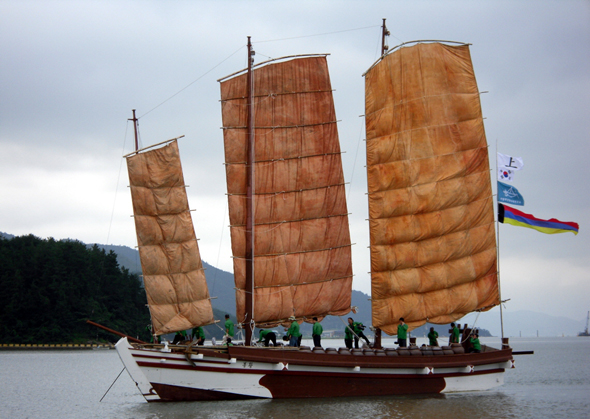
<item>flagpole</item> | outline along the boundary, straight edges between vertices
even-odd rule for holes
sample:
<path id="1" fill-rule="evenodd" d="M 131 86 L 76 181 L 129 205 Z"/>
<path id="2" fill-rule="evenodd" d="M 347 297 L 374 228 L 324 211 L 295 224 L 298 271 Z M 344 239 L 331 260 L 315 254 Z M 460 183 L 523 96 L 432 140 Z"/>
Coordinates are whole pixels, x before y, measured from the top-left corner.
<path id="1" fill-rule="evenodd" d="M 496 219 L 497 229 L 496 227 L 497 235 L 497 275 L 498 289 L 500 304 L 501 335 L 502 345 L 504 341 L 503 316 L 502 301 L 501 293 L 500 270 L 500 245 L 499 224 L 499 220 L 497 210 L 496 212 Z M 498 159 L 497 144 L 498 142 L 496 138 L 496 179 L 498 176 Z M 498 188 L 497 190 L 496 199 L 497 203 L 496 207 L 497 209 L 499 205 L 498 198 Z"/>

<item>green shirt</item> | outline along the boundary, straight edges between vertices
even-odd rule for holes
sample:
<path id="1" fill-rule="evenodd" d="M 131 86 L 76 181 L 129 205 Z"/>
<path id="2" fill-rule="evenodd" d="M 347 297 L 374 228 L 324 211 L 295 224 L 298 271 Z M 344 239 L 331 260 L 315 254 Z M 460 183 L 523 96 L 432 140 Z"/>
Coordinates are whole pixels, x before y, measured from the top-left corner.
<path id="1" fill-rule="evenodd" d="M 352 326 L 353 330 L 355 334 L 359 335 L 362 333 L 362 329 L 361 326 L 364 325 L 360 322 L 354 322 Z"/>
<path id="2" fill-rule="evenodd" d="M 204 331 L 202 327 L 197 327 L 192 329 L 192 337 L 195 338 L 203 338 L 204 340 L 205 336 Z"/>
<path id="3" fill-rule="evenodd" d="M 460 338 L 459 340 L 460 333 L 460 329 L 455 326 L 454 328 L 453 326 L 451 337 L 451 342 L 454 343 L 460 343 Z"/>
<path id="4" fill-rule="evenodd" d="M 352 340 L 353 338 L 353 333 L 351 329 L 352 326 L 350 325 L 348 325 L 345 330 L 345 339 L 348 339 Z"/>
<path id="5" fill-rule="evenodd" d="M 404 323 L 403 325 L 399 324 L 397 328 L 397 335 L 399 339 L 406 339 L 407 337 L 407 335 L 408 325 Z"/>
<path id="6" fill-rule="evenodd" d="M 433 331 L 429 332 L 428 335 L 430 346 L 437 346 L 438 342 L 437 343 L 438 334 L 436 331 Z"/>
<path id="7" fill-rule="evenodd" d="M 227 319 L 225 323 L 225 330 L 228 335 L 232 337 L 234 336 L 234 326 L 232 321 L 230 320 L 232 319 Z"/>
<path id="8" fill-rule="evenodd" d="M 473 346 L 473 349 L 477 350 L 481 350 L 481 345 L 478 338 L 470 338 L 470 341 Z"/>
<path id="9" fill-rule="evenodd" d="M 288 329 L 287 334 L 290 336 L 297 337 L 301 336 L 301 333 L 299 331 L 299 325 L 297 321 L 293 321 L 291 324 L 290 328 Z"/>
<path id="10" fill-rule="evenodd" d="M 321 336 L 322 332 L 323 332 L 323 328 L 319 322 L 317 322 L 313 324 L 312 335 L 316 335 Z"/>
<path id="11" fill-rule="evenodd" d="M 273 330 L 261 330 L 260 333 L 258 342 L 261 342 L 265 340 L 266 335 L 268 335 L 270 333 L 275 333 L 271 331 Z"/>

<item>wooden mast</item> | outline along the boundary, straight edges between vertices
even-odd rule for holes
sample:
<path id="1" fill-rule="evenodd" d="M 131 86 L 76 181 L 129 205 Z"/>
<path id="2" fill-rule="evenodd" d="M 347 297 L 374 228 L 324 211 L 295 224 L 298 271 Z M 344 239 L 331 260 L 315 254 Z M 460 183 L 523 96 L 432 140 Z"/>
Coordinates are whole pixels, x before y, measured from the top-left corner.
<path id="1" fill-rule="evenodd" d="M 386 24 L 386 20 L 387 19 L 383 18 L 382 33 L 382 57 L 387 52 L 389 48 L 387 44 L 386 43 L 386 36 L 388 36 L 391 34 L 390 33 L 387 29 Z"/>
<path id="2" fill-rule="evenodd" d="M 386 20 L 387 19 L 383 18 L 382 33 L 382 47 L 381 45 L 382 56 L 385 55 L 389 48 L 386 44 L 386 37 L 390 35 L 390 33 L 387 29 L 386 24 Z M 380 328 L 375 328 L 374 333 L 374 348 L 382 348 L 381 337 L 382 339 L 382 332 Z"/>
<path id="3" fill-rule="evenodd" d="M 243 324 L 245 331 L 245 345 L 250 346 L 252 341 L 254 314 L 254 247 L 254 219 L 255 204 L 254 200 L 255 150 L 254 123 L 254 98 L 253 73 L 252 68 L 254 52 L 252 48 L 250 37 L 248 35 L 248 61 L 247 84 L 247 109 L 248 115 L 247 120 L 248 142 L 247 165 L 247 209 L 246 232 L 246 247 L 245 256 L 246 260 L 245 287 L 245 318 Z"/>
<path id="4" fill-rule="evenodd" d="M 136 118 L 135 109 L 132 109 L 133 117 L 133 118 L 127 120 L 133 121 L 134 126 L 135 142 L 135 151 L 138 151 L 139 147 L 138 142 L 138 134 L 137 123 L 138 119 Z"/>

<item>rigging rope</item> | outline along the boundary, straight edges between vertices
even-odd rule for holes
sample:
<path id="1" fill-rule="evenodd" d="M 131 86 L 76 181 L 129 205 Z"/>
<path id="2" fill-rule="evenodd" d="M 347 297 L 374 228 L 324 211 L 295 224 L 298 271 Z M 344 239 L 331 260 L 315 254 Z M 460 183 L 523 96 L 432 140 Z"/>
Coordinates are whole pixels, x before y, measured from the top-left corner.
<path id="1" fill-rule="evenodd" d="M 276 39 L 266 40 L 260 41 L 256 41 L 257 44 L 260 43 L 272 42 L 288 40 L 304 38 L 320 36 L 328 35 L 347 32 L 368 29 L 378 27 L 382 27 L 379 25 L 376 26 L 374 25 L 370 26 L 363 27 L 345 30 L 336 31 L 310 35 L 305 35 L 293 37 Z"/>
<path id="2" fill-rule="evenodd" d="M 230 55 L 211 68 L 196 79 L 180 90 L 159 104 L 142 115 L 138 119 L 142 118 L 165 103 L 173 98 L 191 86 L 219 66 L 245 47 L 245 45 L 243 45 Z"/>
<path id="3" fill-rule="evenodd" d="M 118 176 L 115 191 L 115 195 L 113 200 L 113 204 L 111 214 L 110 221 L 108 229 L 107 234 L 106 244 L 109 244 L 111 228 L 112 226 L 116 204 L 117 192 L 119 185 L 122 169 L 123 158 L 121 159 Z M 121 155 L 125 155 L 125 147 L 129 124 L 129 120 L 127 120 L 126 128 L 124 137 L 123 146 L 123 150 Z"/>

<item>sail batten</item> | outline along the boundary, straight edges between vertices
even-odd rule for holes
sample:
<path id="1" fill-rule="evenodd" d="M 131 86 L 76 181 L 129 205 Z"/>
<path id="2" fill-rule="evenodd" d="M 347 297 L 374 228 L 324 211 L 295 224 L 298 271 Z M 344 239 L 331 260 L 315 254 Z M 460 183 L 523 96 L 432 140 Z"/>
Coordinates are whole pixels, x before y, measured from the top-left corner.
<path id="1" fill-rule="evenodd" d="M 152 334 L 159 335 L 189 329 L 194 327 L 213 323 L 214 319 L 204 271 L 192 222 L 180 160 L 177 141 L 173 140 L 163 147 L 127 155 L 127 160 L 138 244 L 145 288 L 153 326 Z"/>
<path id="2" fill-rule="evenodd" d="M 398 319 L 402 316 L 412 329 L 427 322 L 444 323 L 456 320 L 472 311 L 489 309 L 499 303 L 496 244 L 489 161 L 478 90 L 471 62 L 468 45 L 452 46 L 439 43 L 418 44 L 401 48 L 386 55 L 365 74 L 366 92 L 367 165 L 369 208 L 373 325 L 390 334 L 397 334 Z"/>
<path id="3" fill-rule="evenodd" d="M 341 158 L 332 93 L 325 56 L 312 56 L 271 63 L 257 68 L 254 72 L 255 146 L 254 171 L 254 288 L 255 322 L 268 327 L 286 321 L 291 315 L 301 319 L 321 318 L 329 314 L 344 314 L 349 311 L 352 288 L 351 246 Z M 227 183 L 238 319 L 245 318 L 245 278 L 248 259 L 246 254 L 247 186 L 247 140 L 246 75 L 241 74 L 221 81 L 221 95 Z"/>

